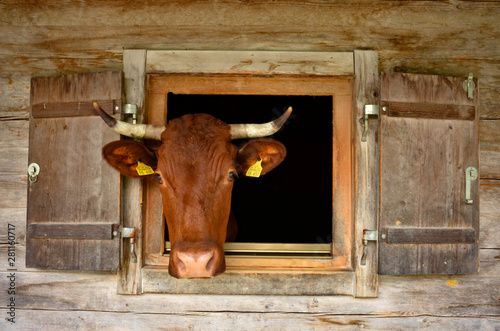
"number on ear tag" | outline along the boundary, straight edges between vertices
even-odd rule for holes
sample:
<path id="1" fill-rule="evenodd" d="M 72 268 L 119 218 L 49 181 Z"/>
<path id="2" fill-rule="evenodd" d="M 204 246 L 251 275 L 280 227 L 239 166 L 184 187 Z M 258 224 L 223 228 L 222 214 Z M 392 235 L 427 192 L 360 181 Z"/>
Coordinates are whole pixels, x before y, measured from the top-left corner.
<path id="1" fill-rule="evenodd" d="M 138 161 L 138 164 L 136 168 L 137 172 L 140 176 L 144 176 L 154 174 L 154 170 L 149 166 L 145 164 L 140 161 Z"/>
<path id="2" fill-rule="evenodd" d="M 251 177 L 256 177 L 256 178 L 260 177 L 261 173 L 263 169 L 261 165 L 262 161 L 262 159 L 258 158 L 257 162 L 248 169 L 246 173 L 246 176 Z"/>

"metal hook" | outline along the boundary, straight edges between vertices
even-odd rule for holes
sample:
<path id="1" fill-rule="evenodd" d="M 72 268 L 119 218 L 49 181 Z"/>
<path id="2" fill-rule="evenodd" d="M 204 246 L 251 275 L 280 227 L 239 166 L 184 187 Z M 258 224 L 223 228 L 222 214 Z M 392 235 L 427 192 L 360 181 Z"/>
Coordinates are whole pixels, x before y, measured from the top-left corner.
<path id="1" fill-rule="evenodd" d="M 36 163 L 31 163 L 28 167 L 28 178 L 31 183 L 35 183 L 37 181 L 39 173 L 40 173 L 40 166 Z"/>

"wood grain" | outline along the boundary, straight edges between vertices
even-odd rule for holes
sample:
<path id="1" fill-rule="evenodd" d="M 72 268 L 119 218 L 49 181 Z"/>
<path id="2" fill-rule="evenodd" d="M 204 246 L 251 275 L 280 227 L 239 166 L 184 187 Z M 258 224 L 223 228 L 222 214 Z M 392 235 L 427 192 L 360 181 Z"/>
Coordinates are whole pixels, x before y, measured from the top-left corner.
<path id="1" fill-rule="evenodd" d="M 276 273 L 251 270 L 247 271 L 231 270 L 215 278 L 207 279 L 176 279 L 167 275 L 165 268 L 145 267 L 143 271 L 144 275 L 144 292 L 150 293 L 191 294 L 243 295 L 247 294 L 258 295 L 341 295 L 352 295 L 353 289 L 352 272 L 317 273 L 304 271 L 300 272 Z M 277 282 L 281 285 L 276 286 Z"/>
<path id="2" fill-rule="evenodd" d="M 148 93 L 159 94 L 163 94 L 167 91 L 178 94 L 248 95 L 304 95 L 304 91 L 307 87 L 307 95 L 313 95 L 317 96 L 328 95 L 332 95 L 332 91 L 341 96 L 351 95 L 351 81 L 350 76 L 340 77 L 311 77 L 301 76 L 297 77 L 277 76 L 268 77 L 247 75 L 228 74 L 223 76 L 217 75 L 174 75 L 163 76 L 153 75 L 149 81 Z"/>
<path id="3" fill-rule="evenodd" d="M 500 67 L 497 60 L 487 59 L 461 58 L 435 57 L 431 55 L 425 56 L 422 54 L 419 56 L 408 54 L 402 58 L 398 51 L 388 51 L 380 50 L 379 55 L 380 58 L 381 72 L 399 72 L 454 76 L 465 78 L 469 72 L 473 73 L 474 77 L 477 77 L 480 83 L 480 87 L 479 110 L 481 119 L 500 119 L 500 111 L 497 105 L 499 101 L 497 97 L 500 93 Z"/>
<path id="4" fill-rule="evenodd" d="M 30 312 L 45 311 L 80 313 L 89 312 L 89 317 L 100 323 L 106 322 L 109 327 L 121 322 L 105 319 L 102 314 L 117 313 L 135 316 L 139 322 L 149 314 L 157 317 L 201 313 L 199 323 L 204 323 L 203 313 L 233 313 L 242 318 L 249 313 L 282 313 L 289 317 L 302 314 L 334 314 L 339 317 L 345 315 L 366 315 L 367 311 L 372 318 L 387 322 L 387 317 L 404 319 L 410 316 L 421 316 L 422 320 L 430 315 L 440 319 L 469 318 L 473 320 L 482 320 L 486 315 L 498 321 L 498 297 L 500 264 L 496 261 L 484 262 L 480 273 L 476 275 L 457 275 L 452 278 L 458 282 L 454 287 L 447 286 L 448 277 L 434 276 L 406 277 L 382 276 L 380 298 L 359 300 L 349 296 L 292 296 L 284 297 L 279 295 L 263 296 L 240 295 L 236 296 L 224 295 L 219 296 L 205 295 L 168 295 L 146 294 L 139 296 L 116 296 L 114 286 L 116 277 L 109 273 L 98 273 L 22 272 L 18 280 L 19 290 L 17 296 L 25 310 Z M 22 325 L 28 325 L 38 320 L 27 313 L 20 315 Z M 65 326 L 65 317 L 54 317 L 53 323 L 58 322 Z M 5 301 L 8 293 L 3 290 L 0 294 L 0 300 Z M 448 296 L 453 296 L 453 303 L 449 300 Z M 0 273 L 0 277 L 5 277 L 6 273 Z M 247 323 L 253 323 L 253 317 Z"/>
<path id="5" fill-rule="evenodd" d="M 232 73 L 269 75 L 280 74 L 307 75 L 312 76 L 353 75 L 353 57 L 351 52 L 282 52 L 276 51 L 272 52 L 232 51 L 208 51 L 203 53 L 192 51 L 173 50 L 171 51 L 148 51 L 147 60 L 147 72 L 165 74 L 172 73 L 219 74 Z"/>
<path id="6" fill-rule="evenodd" d="M 480 121 L 479 129 L 480 151 L 480 174 L 481 178 L 500 179 L 500 167 L 498 166 L 500 163 L 500 119 L 498 120 L 486 120 Z"/>
<path id="7" fill-rule="evenodd" d="M 29 163 L 37 162 L 41 169 L 37 181 L 28 184 L 28 199 L 27 218 L 28 230 L 30 225 L 58 223 L 75 224 L 93 223 L 97 225 L 120 223 L 119 184 L 119 174 L 102 160 L 101 149 L 104 144 L 117 138 L 117 134 L 108 128 L 98 116 L 83 116 L 79 117 L 30 118 L 30 144 Z M 27 266 L 59 269 L 116 270 L 118 266 L 118 253 L 121 240 L 43 239 L 27 237 Z M 47 102 L 72 102 L 121 98 L 121 72 L 116 73 L 106 73 L 40 78 L 32 78 L 31 103 L 36 104 Z"/>
<path id="8" fill-rule="evenodd" d="M 166 222 L 164 221 L 162 207 L 162 199 L 159 187 L 158 180 L 150 177 L 145 179 L 144 208 L 144 255 L 146 258 L 148 254 L 162 255 L 164 251 L 164 237 Z M 165 125 L 167 118 L 167 97 L 166 93 L 149 93 L 147 97 L 146 116 L 148 124 Z M 151 84 L 151 79 L 149 79 L 149 87 Z"/>
<path id="9" fill-rule="evenodd" d="M 93 106 L 93 102 L 97 102 L 104 111 L 111 115 L 120 113 L 121 109 L 121 100 L 92 100 L 85 102 L 69 102 L 41 103 L 32 105 L 31 110 L 31 116 L 34 118 L 42 118 L 66 116 L 95 116 L 96 112 Z"/>
<path id="10" fill-rule="evenodd" d="M 447 276 L 424 276 L 414 277 L 380 276 L 380 298 L 360 300 L 347 296 L 250 296 L 168 295 L 116 296 L 116 275 L 107 273 L 42 272 L 33 268 L 19 274 L 17 299 L 21 304 L 18 328 L 30 329 L 87 329 L 177 328 L 286 329 L 409 329 L 452 330 L 458 326 L 470 330 L 500 330 L 498 303 L 500 285 L 499 280 L 500 193 L 493 182 L 500 178 L 500 143 L 498 139 L 500 112 L 500 63 L 498 48 L 500 1 L 267 1 L 156 1 L 147 3 L 117 0 L 80 2 L 53 0 L 38 2 L 17 0 L 0 2 L 0 101 L 0 138 L 8 147 L 0 147 L 0 213 L 0 227 L 10 218 L 19 223 L 26 206 L 27 127 L 23 129 L 29 104 L 29 81 L 32 76 L 122 70 L 123 48 L 172 49 L 200 49 L 327 51 L 366 49 L 378 51 L 380 72 L 405 72 L 465 77 L 471 71 L 480 81 L 481 176 L 489 180 L 480 186 L 481 219 L 480 244 L 481 270 L 477 275 L 452 277 L 459 283 L 452 287 L 446 285 Z M 18 130 L 7 129 L 2 122 L 3 118 L 22 128 Z M 25 247 L 17 245 L 16 250 L 23 266 Z M 7 291 L 0 291 L 0 302 L 7 302 Z M 5 257 L 7 247 L 0 245 L 0 256 Z M 9 326 L 1 319 L 0 328 L 9 330 Z"/>
<path id="11" fill-rule="evenodd" d="M 49 224 L 32 224 L 28 226 L 27 233 L 29 238 L 61 239 L 92 239 L 96 240 L 113 239 L 113 231 L 118 229 L 118 224 L 82 224 L 62 224 L 53 223 Z"/>
<path id="12" fill-rule="evenodd" d="M 415 103 L 393 102 L 381 102 L 382 112 L 387 112 L 387 116 L 398 117 L 425 118 L 442 119 L 451 119 L 474 120 L 476 116 L 476 108 L 472 106 L 442 105 L 438 104 L 422 103 L 421 104 Z"/>
<path id="13" fill-rule="evenodd" d="M 15 240 L 16 244 L 26 246 L 26 208 L 24 207 L 22 208 L 0 208 L 0 219 L 4 221 L 5 227 L 9 224 L 13 225 L 15 229 Z M 3 230 L 0 234 L 0 243 L 8 243 L 8 232 Z"/>
<path id="14" fill-rule="evenodd" d="M 403 228 L 391 227 L 381 228 L 381 233 L 387 237 L 382 241 L 392 244 L 455 244 L 460 243 L 471 244 L 475 244 L 477 240 L 477 236 L 475 230 L 470 228 L 454 228 L 450 229 L 434 228 L 413 228 L 407 227 Z"/>
<path id="15" fill-rule="evenodd" d="M 144 263 L 143 252 L 143 243 L 144 237 L 142 201 L 143 199 L 143 180 L 121 176 L 121 200 L 122 208 L 123 226 L 135 228 L 135 245 L 136 261 L 134 262 L 130 255 L 130 240 L 121 245 L 120 258 L 120 263 L 121 267 L 118 272 L 117 294 L 137 294 L 142 293 L 142 276 L 141 269 Z M 144 123 L 144 99 L 146 78 L 145 73 L 146 51 L 142 50 L 129 50 L 124 52 L 124 81 L 125 103 L 137 105 L 138 110 L 137 119 L 138 123 Z"/>
<path id="16" fill-rule="evenodd" d="M 10 149 L 6 151 L 9 152 L 1 155 L 12 158 L 8 161 L 7 170 L 0 174 L 0 195 L 2 198 L 0 201 L 0 208 L 26 208 L 27 202 L 27 156 L 28 152 L 27 149 Z M 17 172 L 9 172 L 13 169 L 24 169 Z M 15 158 L 20 155 L 24 157 L 21 158 Z"/>
<path id="17" fill-rule="evenodd" d="M 471 166 L 478 167 L 478 151 L 477 116 L 475 121 L 451 120 L 437 120 L 417 118 L 389 117 L 382 113 L 381 130 L 382 158 L 381 181 L 381 228 L 391 227 L 412 228 L 440 228 L 445 229 L 468 228 L 474 231 L 477 240 L 479 225 L 478 182 L 474 182 L 470 188 L 474 203 L 469 205 L 465 204 L 465 169 Z M 473 273 L 477 271 L 478 259 L 478 245 L 459 244 L 455 245 L 409 244 L 390 244 L 382 242 L 380 246 L 380 271 L 384 274 L 461 273 Z M 462 88 L 461 78 L 402 74 L 383 74 L 381 101 L 400 102 L 412 102 L 476 106 L 477 98 L 470 101 Z"/>
<path id="18" fill-rule="evenodd" d="M 10 76 L 0 75 L 0 99 L 2 102 L 0 105 L 0 113 L 5 112 L 9 113 L 16 112 L 29 112 L 29 106 L 30 82 L 31 77 L 15 74 Z M 4 116 L 0 115 L 0 119 Z"/>
<path id="19" fill-rule="evenodd" d="M 76 330 L 101 329 L 108 327 L 119 329 L 161 329 L 165 326 L 173 330 L 194 329 L 198 326 L 203 325 L 203 330 L 213 331 L 234 329 L 245 330 L 277 329 L 296 330 L 298 325 L 303 330 L 327 330 L 333 328 L 337 330 L 350 330 L 354 328 L 367 328 L 380 330 L 389 329 L 410 329 L 415 327 L 433 330 L 453 329 L 458 325 L 467 330 L 493 330 L 498 328 L 500 324 L 496 318 L 492 317 L 477 318 L 463 317 L 444 318 L 440 317 L 377 317 L 362 315 L 341 316 L 334 313 L 324 313 L 320 314 L 308 313 L 303 314 L 297 313 L 292 315 L 280 312 L 273 313 L 213 312 L 199 311 L 180 314 L 151 314 L 96 312 L 83 311 L 67 312 L 36 310 L 30 312 L 30 317 L 23 326 L 27 329 L 52 330 L 60 328 Z"/>
<path id="20" fill-rule="evenodd" d="M 354 262 L 356 267 L 355 276 L 356 285 L 354 296 L 359 297 L 377 297 L 379 293 L 378 258 L 378 242 L 369 242 L 369 255 L 366 260 L 366 265 L 359 265 L 364 254 L 363 237 L 364 230 L 378 230 L 379 209 L 380 169 L 379 159 L 380 155 L 379 137 L 379 121 L 374 118 L 370 118 L 368 123 L 360 123 L 364 115 L 364 105 L 379 104 L 380 87 L 378 67 L 378 57 L 375 51 L 354 51 L 355 64 L 355 74 L 353 90 L 353 107 L 354 115 L 352 119 L 354 130 L 354 163 L 354 193 L 355 197 L 354 208 L 355 228 L 354 232 L 355 258 Z M 362 142 L 361 138 L 364 130 L 364 125 L 369 125 L 369 129 L 366 142 Z"/>

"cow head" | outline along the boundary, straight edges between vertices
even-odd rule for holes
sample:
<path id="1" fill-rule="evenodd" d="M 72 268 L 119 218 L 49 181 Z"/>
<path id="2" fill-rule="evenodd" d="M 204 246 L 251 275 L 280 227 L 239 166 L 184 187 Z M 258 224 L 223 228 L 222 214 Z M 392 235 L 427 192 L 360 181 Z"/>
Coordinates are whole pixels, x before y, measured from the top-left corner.
<path id="1" fill-rule="evenodd" d="M 228 124 L 207 114 L 199 114 L 187 115 L 170 121 L 167 126 L 159 126 L 139 124 L 131 124 L 113 119 L 94 102 L 94 107 L 108 125 L 120 134 L 137 138 L 161 140 L 161 146 L 153 153 L 144 144 L 131 140 L 121 140 L 110 143 L 103 147 L 103 158 L 122 174 L 131 177 L 141 177 L 138 172 L 138 166 L 153 169 L 147 176 L 157 176 L 162 197 L 163 212 L 167 222 L 171 246 L 169 265 L 169 274 L 177 278 L 211 277 L 225 272 L 225 260 L 223 245 L 227 238 L 228 221 L 230 217 L 231 194 L 235 178 L 246 175 L 250 167 L 257 165 L 262 167 L 262 175 L 272 170 L 283 161 L 286 155 L 286 147 L 279 142 L 265 137 L 277 132 L 291 114 L 292 108 L 275 121 L 263 124 Z M 244 138 L 258 138 L 249 141 L 238 149 L 230 140 Z"/>

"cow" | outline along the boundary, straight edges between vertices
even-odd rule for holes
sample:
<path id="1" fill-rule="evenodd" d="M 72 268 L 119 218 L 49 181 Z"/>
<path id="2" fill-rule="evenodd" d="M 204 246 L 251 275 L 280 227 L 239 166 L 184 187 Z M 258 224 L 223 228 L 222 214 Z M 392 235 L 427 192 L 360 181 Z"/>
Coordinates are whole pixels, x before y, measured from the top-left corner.
<path id="1" fill-rule="evenodd" d="M 226 267 L 223 242 L 235 240 L 237 225 L 231 211 L 231 194 L 235 178 L 248 175 L 256 177 L 268 173 L 282 162 L 286 155 L 286 148 L 282 143 L 267 137 L 277 132 L 286 122 L 292 111 L 292 106 L 278 119 L 265 124 L 228 124 L 208 114 L 189 114 L 172 120 L 165 126 L 142 124 L 132 124 L 117 120 L 103 111 L 95 101 L 93 107 L 108 126 L 120 134 L 138 139 L 149 139 L 161 141 L 159 148 L 154 152 L 138 141 L 127 139 L 111 142 L 103 147 L 102 154 L 107 163 L 124 175 L 130 177 L 157 176 L 162 198 L 163 214 L 166 219 L 171 247 L 168 270 L 170 275 L 176 278 L 209 278 L 223 273 Z M 247 139 L 254 137 L 238 149 L 231 141 L 235 139 Z"/>

